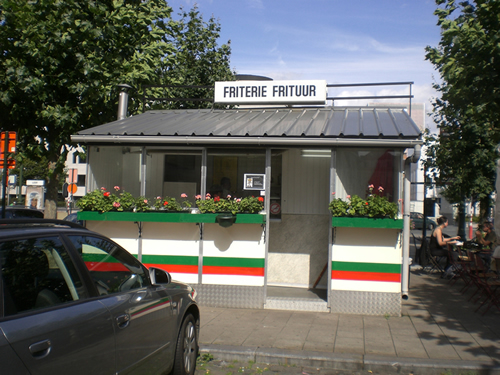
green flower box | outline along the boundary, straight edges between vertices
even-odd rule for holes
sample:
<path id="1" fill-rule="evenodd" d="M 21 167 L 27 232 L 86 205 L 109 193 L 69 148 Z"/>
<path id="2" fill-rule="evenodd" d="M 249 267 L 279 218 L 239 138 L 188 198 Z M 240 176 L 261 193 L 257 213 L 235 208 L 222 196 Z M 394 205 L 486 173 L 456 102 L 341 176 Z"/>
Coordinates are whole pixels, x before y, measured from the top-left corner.
<path id="1" fill-rule="evenodd" d="M 81 211 L 77 213 L 78 220 L 101 221 L 122 221 L 145 222 L 160 222 L 183 223 L 217 223 L 216 217 L 220 214 L 218 213 L 206 214 L 193 214 L 186 212 L 114 212 L 112 211 L 101 213 L 94 211 Z M 236 219 L 235 224 L 262 224 L 266 222 L 266 216 L 261 214 L 236 214 Z"/>
<path id="2" fill-rule="evenodd" d="M 403 229 L 403 219 L 380 218 L 360 217 L 332 217 L 332 227 L 344 227 L 367 228 L 376 228 L 399 229 Z"/>

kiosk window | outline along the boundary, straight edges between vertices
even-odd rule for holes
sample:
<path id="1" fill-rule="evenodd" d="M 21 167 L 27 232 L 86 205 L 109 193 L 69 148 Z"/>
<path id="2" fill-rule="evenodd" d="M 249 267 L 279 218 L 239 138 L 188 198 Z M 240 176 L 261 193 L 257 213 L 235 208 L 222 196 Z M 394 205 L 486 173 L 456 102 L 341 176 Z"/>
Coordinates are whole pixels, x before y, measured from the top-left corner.
<path id="1" fill-rule="evenodd" d="M 252 150 L 209 150 L 208 154 L 207 175 L 207 193 L 210 193 L 213 197 L 218 196 L 225 199 L 229 194 L 232 197 L 258 196 L 261 192 L 253 190 L 245 190 L 245 174 L 265 174 L 265 150 Z"/>
<path id="2" fill-rule="evenodd" d="M 335 189 L 336 197 L 345 199 L 347 195 L 357 195 L 364 198 L 367 194 L 368 186 L 373 184 L 376 190 L 380 185 L 384 190 L 384 195 L 391 201 L 397 201 L 399 197 L 400 183 L 399 185 L 400 159 L 401 151 L 388 149 L 338 149 L 336 156 L 336 170 L 337 174 L 336 178 Z"/>

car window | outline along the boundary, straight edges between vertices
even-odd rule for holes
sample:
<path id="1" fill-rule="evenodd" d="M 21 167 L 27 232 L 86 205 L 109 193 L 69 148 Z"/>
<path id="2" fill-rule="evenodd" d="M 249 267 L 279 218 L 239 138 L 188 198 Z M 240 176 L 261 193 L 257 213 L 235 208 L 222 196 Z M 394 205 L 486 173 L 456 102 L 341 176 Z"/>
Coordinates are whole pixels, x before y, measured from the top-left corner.
<path id="1" fill-rule="evenodd" d="M 81 256 L 92 277 L 100 295 L 104 295 L 128 291 L 138 289 L 150 285 L 149 277 L 147 269 L 135 258 L 128 252 L 111 242 L 101 238 L 89 236 L 68 236 Z"/>
<path id="2" fill-rule="evenodd" d="M 64 246 L 58 237 L 25 239 L 4 241 L 0 243 L 0 258 L 4 304 L 4 316 L 13 315 L 25 311 L 58 305 L 78 300 L 87 296 L 80 278 Z"/>

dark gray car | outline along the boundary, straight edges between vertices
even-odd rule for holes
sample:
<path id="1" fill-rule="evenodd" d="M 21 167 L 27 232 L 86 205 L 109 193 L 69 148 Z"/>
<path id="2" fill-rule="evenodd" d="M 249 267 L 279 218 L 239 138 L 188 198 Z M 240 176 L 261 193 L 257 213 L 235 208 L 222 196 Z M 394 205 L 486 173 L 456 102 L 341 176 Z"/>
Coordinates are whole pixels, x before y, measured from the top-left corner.
<path id="1" fill-rule="evenodd" d="M 0 220 L 0 350 L 1 372 L 7 374 L 59 374 L 63 373 L 82 374 L 162 374 L 171 372 L 185 375 L 194 373 L 198 348 L 199 324 L 199 310 L 195 300 L 195 290 L 188 285 L 172 281 L 168 272 L 155 268 L 148 269 L 133 256 L 108 238 L 66 221 L 32 219 L 21 221 Z"/>

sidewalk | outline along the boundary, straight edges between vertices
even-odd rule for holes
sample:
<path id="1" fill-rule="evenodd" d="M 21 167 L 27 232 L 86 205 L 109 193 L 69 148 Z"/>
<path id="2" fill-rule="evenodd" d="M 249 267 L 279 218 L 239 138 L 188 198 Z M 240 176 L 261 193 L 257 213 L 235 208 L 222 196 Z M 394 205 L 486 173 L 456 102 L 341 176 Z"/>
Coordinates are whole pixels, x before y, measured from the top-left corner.
<path id="1" fill-rule="evenodd" d="M 248 361 L 259 363 L 275 363 L 353 371 L 371 371 L 377 374 L 401 373 L 406 374 L 500 374 L 500 313 L 494 306 L 483 316 L 475 312 L 476 306 L 468 300 L 474 288 L 462 295 L 459 291 L 464 284 L 459 280 L 453 285 L 436 274 L 427 274 L 420 271 L 412 271 L 410 278 L 410 298 L 403 303 L 403 317 L 385 317 L 270 310 L 230 309 L 201 306 L 200 348 L 202 353 L 208 352 L 218 359 Z"/>

